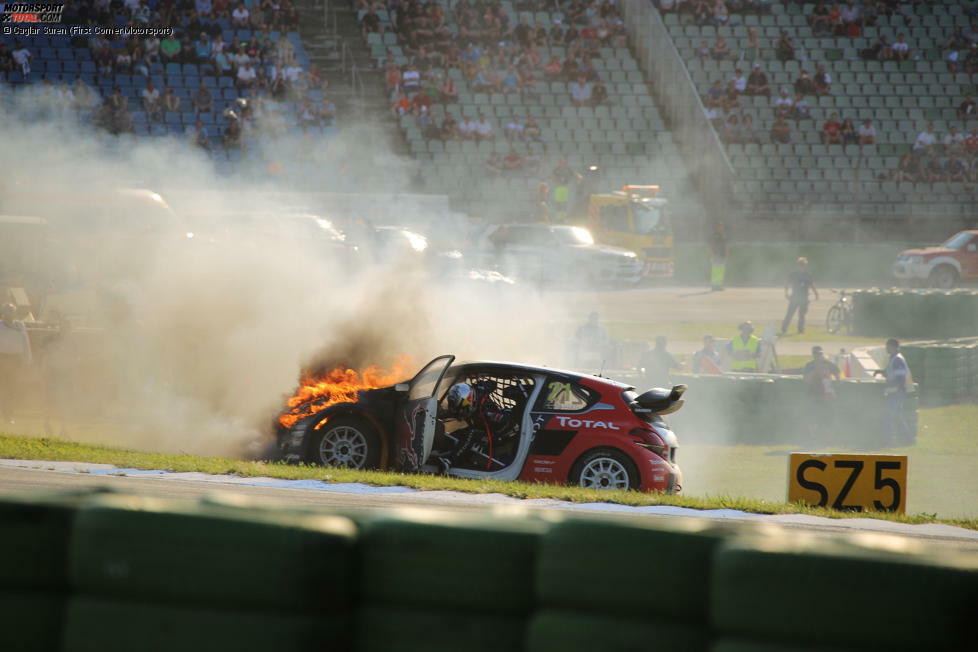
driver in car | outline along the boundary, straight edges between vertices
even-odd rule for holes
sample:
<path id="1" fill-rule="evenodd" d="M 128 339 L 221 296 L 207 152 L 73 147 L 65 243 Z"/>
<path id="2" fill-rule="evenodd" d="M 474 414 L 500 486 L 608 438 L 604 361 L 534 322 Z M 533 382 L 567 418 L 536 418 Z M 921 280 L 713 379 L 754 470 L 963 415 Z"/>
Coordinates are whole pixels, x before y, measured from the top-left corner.
<path id="1" fill-rule="evenodd" d="M 486 464 L 486 470 L 491 469 L 493 443 L 510 428 L 512 410 L 500 407 L 490 397 L 491 389 L 479 384 L 457 383 L 449 389 L 446 398 L 448 418 L 463 421 L 466 425 L 452 434 L 458 440 L 451 451 L 437 459 L 442 474 L 447 473 L 458 460 L 483 438 L 488 440 L 488 458 Z"/>

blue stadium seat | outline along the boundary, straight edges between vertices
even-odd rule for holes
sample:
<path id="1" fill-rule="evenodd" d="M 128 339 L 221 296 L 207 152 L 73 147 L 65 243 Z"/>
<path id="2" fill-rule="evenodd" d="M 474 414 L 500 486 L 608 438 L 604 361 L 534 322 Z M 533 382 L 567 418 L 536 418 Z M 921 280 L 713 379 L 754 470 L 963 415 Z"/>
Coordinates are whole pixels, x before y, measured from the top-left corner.
<path id="1" fill-rule="evenodd" d="M 176 112 L 166 112 L 164 116 L 164 121 L 168 124 L 181 124 L 181 117 L 180 113 Z"/>
<path id="2" fill-rule="evenodd" d="M 212 76 L 204 76 L 203 79 L 204 83 L 207 88 L 212 90 L 217 88 L 217 79 Z"/>
<path id="3" fill-rule="evenodd" d="M 80 63 L 81 71 L 84 73 L 96 73 L 96 67 L 94 61 L 88 60 L 82 60 Z"/>
<path id="4" fill-rule="evenodd" d="M 181 65 L 178 63 L 167 63 L 165 67 L 165 74 L 169 76 L 172 75 L 181 75 Z"/>
<path id="5" fill-rule="evenodd" d="M 53 59 L 57 58 L 57 53 L 53 48 L 49 47 L 42 47 L 39 51 L 38 56 L 42 59 Z"/>
<path id="6" fill-rule="evenodd" d="M 165 126 L 157 123 L 156 123 L 151 126 L 150 131 L 151 135 L 158 136 L 165 136 L 168 132 Z"/>
<path id="7" fill-rule="evenodd" d="M 184 64 L 182 70 L 182 74 L 185 76 L 198 76 L 198 68 L 196 64 Z"/>
<path id="8" fill-rule="evenodd" d="M 181 117 L 181 121 L 185 124 L 195 124 L 196 121 L 196 117 L 193 111 L 183 111 Z"/>
<path id="9" fill-rule="evenodd" d="M 56 49 L 57 55 L 60 60 L 72 60 L 76 59 L 74 49 L 69 47 L 62 47 Z"/>
<path id="10" fill-rule="evenodd" d="M 165 85 L 165 76 L 158 74 L 152 74 L 150 79 L 156 87 L 161 88 Z"/>
<path id="11" fill-rule="evenodd" d="M 224 100 L 236 100 L 238 95 L 236 89 L 232 88 L 225 88 L 222 95 Z"/>
<path id="12" fill-rule="evenodd" d="M 76 61 L 66 61 L 62 63 L 62 68 L 63 72 L 69 73 L 76 73 L 81 72 L 80 62 Z"/>
<path id="13" fill-rule="evenodd" d="M 177 74 L 167 74 L 167 80 L 169 87 L 184 87 L 184 79 L 181 75 Z"/>
<path id="14" fill-rule="evenodd" d="M 199 116 L 201 121 L 206 125 L 210 125 L 215 123 L 215 117 L 216 117 L 213 113 L 209 112 L 202 112 Z"/>

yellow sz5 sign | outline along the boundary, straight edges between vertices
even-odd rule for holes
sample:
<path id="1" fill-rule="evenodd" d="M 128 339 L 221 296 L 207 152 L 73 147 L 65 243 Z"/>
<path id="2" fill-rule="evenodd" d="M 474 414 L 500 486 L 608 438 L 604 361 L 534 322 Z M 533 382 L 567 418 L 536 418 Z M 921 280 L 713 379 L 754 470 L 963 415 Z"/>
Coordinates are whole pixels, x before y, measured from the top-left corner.
<path id="1" fill-rule="evenodd" d="M 792 453 L 789 460 L 788 502 L 799 502 L 846 511 L 888 511 L 905 513 L 907 492 L 907 456 Z"/>

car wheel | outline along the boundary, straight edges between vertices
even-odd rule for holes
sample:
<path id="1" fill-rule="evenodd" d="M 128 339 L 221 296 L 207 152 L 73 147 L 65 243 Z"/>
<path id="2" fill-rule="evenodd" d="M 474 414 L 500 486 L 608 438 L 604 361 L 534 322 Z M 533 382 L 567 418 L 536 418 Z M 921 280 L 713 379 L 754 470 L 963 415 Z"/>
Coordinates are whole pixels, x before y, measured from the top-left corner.
<path id="1" fill-rule="evenodd" d="M 307 454 L 307 461 L 314 464 L 357 469 L 379 469 L 381 454 L 381 443 L 377 430 L 364 419 L 343 417 L 328 420 L 316 431 Z"/>
<path id="2" fill-rule="evenodd" d="M 932 271 L 929 276 L 930 284 L 934 287 L 942 289 L 951 289 L 956 285 L 958 277 L 957 271 L 952 267 L 948 265 L 941 265 Z"/>
<path id="3" fill-rule="evenodd" d="M 638 472 L 630 458 L 620 451 L 610 448 L 598 448 L 585 453 L 574 465 L 571 471 L 570 482 L 583 488 L 602 489 L 639 489 L 640 479 Z"/>

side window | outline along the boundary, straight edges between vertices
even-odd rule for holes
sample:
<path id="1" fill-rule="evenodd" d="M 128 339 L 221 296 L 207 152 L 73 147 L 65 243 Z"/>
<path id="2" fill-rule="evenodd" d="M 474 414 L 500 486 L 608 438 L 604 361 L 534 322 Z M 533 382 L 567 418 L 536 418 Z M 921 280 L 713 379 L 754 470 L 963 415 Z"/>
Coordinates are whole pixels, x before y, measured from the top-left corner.
<path id="1" fill-rule="evenodd" d="M 601 207 L 601 222 L 603 227 L 613 231 L 626 232 L 630 230 L 628 221 L 627 206 L 621 206 L 609 205 Z"/>
<path id="2" fill-rule="evenodd" d="M 592 392 L 572 382 L 558 379 L 551 379 L 546 384 L 537 402 L 536 409 L 540 411 L 567 412 L 581 411 L 587 408 L 598 399 Z"/>

